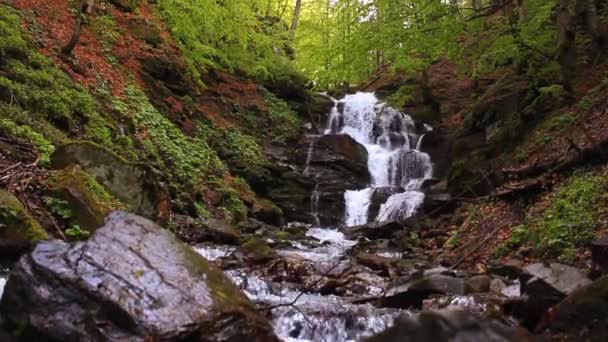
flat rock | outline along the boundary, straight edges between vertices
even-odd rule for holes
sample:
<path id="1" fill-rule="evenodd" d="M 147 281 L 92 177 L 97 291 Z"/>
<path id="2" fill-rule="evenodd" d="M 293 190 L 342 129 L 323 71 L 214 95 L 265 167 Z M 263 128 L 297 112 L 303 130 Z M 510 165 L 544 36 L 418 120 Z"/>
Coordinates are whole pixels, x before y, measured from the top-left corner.
<path id="1" fill-rule="evenodd" d="M 271 341 L 275 338 L 267 321 L 256 313 L 247 297 L 230 282 L 219 269 L 200 256 L 190 247 L 182 243 L 170 232 L 144 218 L 123 212 L 114 212 L 106 218 L 105 225 L 97 230 L 88 241 L 69 244 L 59 241 L 42 242 L 30 253 L 21 258 L 12 272 L 0 304 L 0 311 L 9 329 L 19 327 L 30 340 L 85 341 L 108 340 L 119 341 L 181 340 L 204 341 L 240 341 L 244 340 Z"/>

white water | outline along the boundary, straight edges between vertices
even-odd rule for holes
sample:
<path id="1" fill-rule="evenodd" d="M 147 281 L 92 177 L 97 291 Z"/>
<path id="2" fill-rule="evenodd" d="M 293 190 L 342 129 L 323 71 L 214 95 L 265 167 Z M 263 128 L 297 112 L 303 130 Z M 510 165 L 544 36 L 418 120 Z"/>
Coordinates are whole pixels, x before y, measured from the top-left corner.
<path id="1" fill-rule="evenodd" d="M 413 215 L 424 200 L 424 194 L 419 191 L 424 181 L 432 176 L 432 165 L 429 155 L 419 151 L 424 133 L 421 137 L 416 133 L 415 124 L 411 117 L 379 102 L 373 93 L 358 93 L 345 96 L 331 110 L 324 134 L 347 134 L 365 147 L 368 153 L 368 168 L 371 178 L 371 187 L 364 189 L 346 191 L 344 195 L 346 206 L 344 222 L 348 227 L 369 222 L 368 212 L 375 189 L 381 187 L 403 188 L 406 192 L 392 195 L 382 206 L 376 221 L 403 219 Z M 433 128 L 425 124 L 425 129 L 428 133 Z M 337 108 L 343 103 L 342 112 Z"/>

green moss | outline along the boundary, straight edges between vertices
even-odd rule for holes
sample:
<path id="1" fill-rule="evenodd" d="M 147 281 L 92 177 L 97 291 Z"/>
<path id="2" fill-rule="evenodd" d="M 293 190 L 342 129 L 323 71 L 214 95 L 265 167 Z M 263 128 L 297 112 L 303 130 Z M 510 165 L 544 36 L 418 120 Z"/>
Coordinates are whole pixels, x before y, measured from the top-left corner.
<path id="1" fill-rule="evenodd" d="M 565 250 L 584 246 L 590 242 L 593 238 L 600 214 L 606 210 L 606 192 L 608 188 L 608 180 L 603 176 L 592 174 L 577 174 L 570 181 L 558 190 L 552 201 L 552 205 L 538 221 L 531 223 L 531 242 L 539 253 L 558 256 Z"/>
<path id="2" fill-rule="evenodd" d="M 54 145 L 47 140 L 44 136 L 34 131 L 31 127 L 24 125 L 18 125 L 13 121 L 6 119 L 0 119 L 0 129 L 4 129 L 10 134 L 29 141 L 35 146 L 39 154 L 41 164 L 44 166 L 49 164 L 51 155 L 55 149 Z"/>
<path id="3" fill-rule="evenodd" d="M 50 238 L 37 221 L 29 214 L 25 208 L 17 198 L 8 192 L 0 189 L 0 246 L 13 250 L 18 250 L 36 242 Z"/>
<path id="4" fill-rule="evenodd" d="M 516 227 L 512 230 L 510 238 L 493 254 L 498 257 L 506 255 L 525 244 L 532 246 L 535 254 L 542 256 L 557 257 L 563 262 L 572 263 L 575 259 L 579 248 L 587 246 L 594 238 L 600 216 L 607 212 L 608 205 L 607 201 L 608 181 L 604 174 L 592 173 L 580 173 L 575 175 L 556 191 L 550 198 L 550 206 L 538 217 L 529 219 L 527 223 Z"/>
<path id="5" fill-rule="evenodd" d="M 262 239 L 256 238 L 251 238 L 241 245 L 241 249 L 251 257 L 256 260 L 260 261 L 272 259 L 272 258 L 276 257 L 277 253 L 265 243 Z"/>
<path id="6" fill-rule="evenodd" d="M 106 215 L 115 210 L 127 210 L 126 206 L 107 192 L 105 188 L 98 183 L 89 175 L 83 171 L 77 166 L 71 165 L 63 170 L 55 172 L 47 180 L 45 184 L 48 190 L 47 192 L 48 196 L 45 200 L 51 211 L 64 220 L 69 222 L 69 227 L 77 225 L 91 231 L 103 224 L 103 220 Z"/>
<path id="7" fill-rule="evenodd" d="M 105 55 L 109 62 L 116 64 L 117 62 L 116 58 L 111 55 L 112 49 L 116 41 L 120 36 L 120 32 L 113 17 L 108 14 L 93 16 L 90 25 L 91 30 L 95 35 L 98 39 L 101 45 L 103 51 Z"/>
<path id="8" fill-rule="evenodd" d="M 50 60 L 42 55 L 30 44 L 31 38 L 21 28 L 19 12 L 5 6 L 0 6 L 0 54 L 2 62 L 0 66 L 0 116 L 13 121 L 18 125 L 26 125 L 53 143 L 64 143 L 72 139 L 85 139 L 97 142 L 120 153 L 122 151 L 115 146 L 113 128 L 115 124 L 108 118 L 102 115 L 97 102 L 82 86 L 78 85 Z"/>
<path id="9" fill-rule="evenodd" d="M 204 141 L 200 139 L 188 137 L 168 119 L 151 104 L 145 94 L 139 89 L 134 86 L 128 86 L 124 92 L 126 101 L 114 99 L 114 109 L 124 115 L 133 117 L 137 125 L 138 133 L 143 148 L 148 155 L 157 165 L 160 169 L 167 172 L 175 182 L 197 187 L 201 185 L 207 177 L 213 175 L 220 176 L 227 170 L 213 149 Z"/>
<path id="10" fill-rule="evenodd" d="M 263 94 L 268 109 L 263 112 L 244 112 L 240 117 L 247 127 L 251 135 L 261 138 L 266 136 L 276 142 L 283 143 L 293 141 L 299 133 L 300 121 L 297 114 L 289 105 L 289 104 L 272 93 L 264 89 Z"/>

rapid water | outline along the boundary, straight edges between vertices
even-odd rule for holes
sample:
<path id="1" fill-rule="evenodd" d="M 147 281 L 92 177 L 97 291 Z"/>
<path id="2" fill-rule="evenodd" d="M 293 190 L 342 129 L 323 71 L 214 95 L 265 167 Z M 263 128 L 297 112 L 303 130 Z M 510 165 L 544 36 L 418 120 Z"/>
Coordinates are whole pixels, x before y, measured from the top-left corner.
<path id="1" fill-rule="evenodd" d="M 415 123 L 411 117 L 379 101 L 373 93 L 359 93 L 345 96 L 342 100 L 336 102 L 330 113 L 324 134 L 347 134 L 365 147 L 368 153 L 368 168 L 371 178 L 370 188 L 346 191 L 344 195 L 346 206 L 344 222 L 347 226 L 364 224 L 371 220 L 383 221 L 403 219 L 413 215 L 424 200 L 424 195 L 420 190 L 424 181 L 432 177 L 432 164 L 429 156 L 419 150 L 424 136 L 417 133 Z M 369 217 L 368 213 L 373 195 L 377 188 L 405 189 L 405 192 L 395 193 L 384 202 L 377 217 Z M 432 131 L 431 127 L 425 124 L 423 129 L 427 132 Z"/>

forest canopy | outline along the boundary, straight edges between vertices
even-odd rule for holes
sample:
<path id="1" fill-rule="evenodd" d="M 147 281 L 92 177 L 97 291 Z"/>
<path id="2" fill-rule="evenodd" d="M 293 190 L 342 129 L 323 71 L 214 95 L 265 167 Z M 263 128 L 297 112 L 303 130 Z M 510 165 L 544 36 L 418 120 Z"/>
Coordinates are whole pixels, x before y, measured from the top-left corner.
<path id="1" fill-rule="evenodd" d="M 472 76 L 492 70 L 500 65 L 514 64 L 522 69 L 547 68 L 544 73 L 555 73 L 560 64 L 577 62 L 590 63 L 581 57 L 571 56 L 570 51 L 588 47 L 581 45 L 602 44 L 602 38 L 598 26 L 607 20 L 608 7 L 593 0 L 304 0 L 203 1 L 196 0 L 169 0 L 159 2 L 160 11 L 187 56 L 194 75 L 212 68 L 223 68 L 233 71 L 237 70 L 256 77 L 269 77 L 285 68 L 288 59 L 295 59 L 295 66 L 321 88 L 343 84 L 354 84 L 364 81 L 379 70 L 405 71 L 420 70 L 441 57 L 448 57 L 465 64 Z M 575 42 L 569 35 L 574 24 L 587 27 L 588 37 Z"/>

